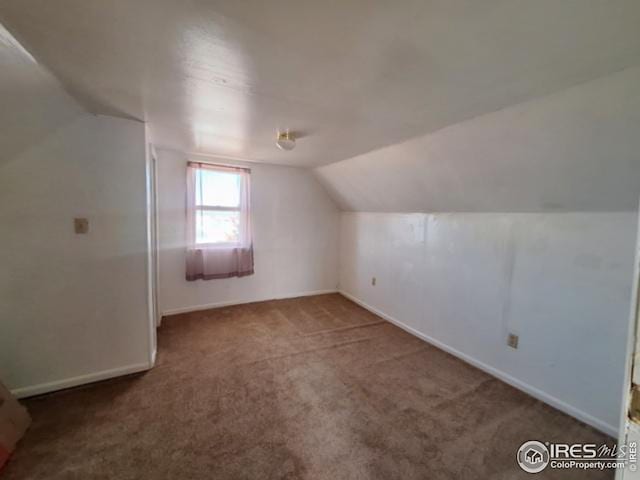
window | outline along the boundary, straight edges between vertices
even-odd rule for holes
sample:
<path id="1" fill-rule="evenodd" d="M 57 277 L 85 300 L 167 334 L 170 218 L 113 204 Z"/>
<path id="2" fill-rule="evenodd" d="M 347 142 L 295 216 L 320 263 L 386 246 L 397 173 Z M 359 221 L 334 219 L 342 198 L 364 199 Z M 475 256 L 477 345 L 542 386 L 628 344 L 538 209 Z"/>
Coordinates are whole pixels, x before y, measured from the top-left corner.
<path id="1" fill-rule="evenodd" d="M 222 246 L 227 245 L 231 246 L 240 244 L 240 222 L 241 210 L 240 206 L 241 174 L 237 172 L 200 168 L 195 171 L 196 178 L 195 205 L 196 225 L 195 240 L 197 245 L 205 245 L 209 244 Z"/>
<path id="2" fill-rule="evenodd" d="M 253 274 L 253 250 L 250 223 L 250 170 L 245 168 L 188 162 L 187 170 L 187 280 L 223 278 Z"/>

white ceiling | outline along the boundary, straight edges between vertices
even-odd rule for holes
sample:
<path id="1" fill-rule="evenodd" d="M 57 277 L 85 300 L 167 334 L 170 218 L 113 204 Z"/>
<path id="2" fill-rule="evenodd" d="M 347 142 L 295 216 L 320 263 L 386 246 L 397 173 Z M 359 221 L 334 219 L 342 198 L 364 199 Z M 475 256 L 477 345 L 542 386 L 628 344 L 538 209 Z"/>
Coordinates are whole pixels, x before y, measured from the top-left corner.
<path id="1" fill-rule="evenodd" d="M 394 2 L 383 0 L 266 1 L 192 0 L 0 0 L 0 21 L 92 112 L 126 116 L 148 121 L 156 145 L 195 152 L 292 165 L 317 166 L 348 158 L 530 99 L 640 63 L 640 3 L 636 0 L 406 0 Z M 277 128 L 289 128 L 307 133 L 293 152 L 281 152 L 273 145 Z"/>
<path id="2" fill-rule="evenodd" d="M 629 69 L 463 122 L 432 133 L 339 162 L 317 168 L 315 172 L 344 210 L 387 212 L 491 212 L 632 211 L 637 210 L 640 193 L 640 66 Z"/>
<path id="3" fill-rule="evenodd" d="M 64 92 L 57 80 L 50 74 L 39 66 L 27 52 L 23 50 L 10 34 L 0 24 L 0 168 L 17 157 L 22 153 L 37 144 L 36 140 L 51 134 L 65 124 L 72 121 L 84 113 L 80 106 Z"/>

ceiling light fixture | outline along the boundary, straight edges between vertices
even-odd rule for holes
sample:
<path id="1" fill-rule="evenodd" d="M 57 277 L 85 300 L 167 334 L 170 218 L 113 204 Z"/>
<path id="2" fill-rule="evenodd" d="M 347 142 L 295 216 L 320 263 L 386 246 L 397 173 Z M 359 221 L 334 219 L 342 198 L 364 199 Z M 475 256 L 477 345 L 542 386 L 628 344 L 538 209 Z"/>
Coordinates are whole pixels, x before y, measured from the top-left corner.
<path id="1" fill-rule="evenodd" d="M 294 148 L 296 144 L 294 135 L 287 130 L 286 132 L 279 132 L 277 136 L 276 145 L 281 149 L 286 151 L 290 151 Z"/>

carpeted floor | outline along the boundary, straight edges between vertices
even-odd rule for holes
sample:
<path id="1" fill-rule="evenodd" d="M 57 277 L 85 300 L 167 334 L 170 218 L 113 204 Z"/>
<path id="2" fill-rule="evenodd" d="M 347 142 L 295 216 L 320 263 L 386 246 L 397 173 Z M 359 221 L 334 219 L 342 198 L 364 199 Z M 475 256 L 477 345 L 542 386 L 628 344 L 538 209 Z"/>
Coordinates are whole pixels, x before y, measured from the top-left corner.
<path id="1" fill-rule="evenodd" d="M 156 368 L 147 373 L 27 400 L 34 423 L 5 472 L 2 480 L 25 479 L 328 479 L 416 479 L 613 478 L 611 472 L 549 471 L 533 476 L 520 471 L 515 461 L 517 448 L 525 440 L 612 442 L 609 438 L 389 324 L 341 296 L 336 294 L 243 305 L 165 318 L 159 333 L 159 355 Z"/>

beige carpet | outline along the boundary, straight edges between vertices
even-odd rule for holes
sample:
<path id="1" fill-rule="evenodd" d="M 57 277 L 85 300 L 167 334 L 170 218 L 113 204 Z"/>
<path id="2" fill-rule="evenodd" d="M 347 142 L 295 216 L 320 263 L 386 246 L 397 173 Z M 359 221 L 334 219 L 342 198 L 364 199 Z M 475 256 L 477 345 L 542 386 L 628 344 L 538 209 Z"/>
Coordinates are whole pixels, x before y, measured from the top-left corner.
<path id="1" fill-rule="evenodd" d="M 607 437 L 387 323 L 337 294 L 252 304 L 168 317 L 159 332 L 159 363 L 151 372 L 33 399 L 27 402 L 35 422 L 3 475 L 3 479 L 330 479 L 416 479 L 613 478 L 612 472 L 548 471 L 533 476 L 520 471 L 515 461 L 517 447 L 525 440 L 612 442 Z"/>

